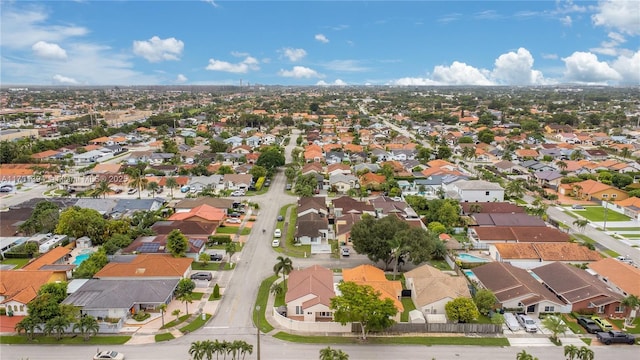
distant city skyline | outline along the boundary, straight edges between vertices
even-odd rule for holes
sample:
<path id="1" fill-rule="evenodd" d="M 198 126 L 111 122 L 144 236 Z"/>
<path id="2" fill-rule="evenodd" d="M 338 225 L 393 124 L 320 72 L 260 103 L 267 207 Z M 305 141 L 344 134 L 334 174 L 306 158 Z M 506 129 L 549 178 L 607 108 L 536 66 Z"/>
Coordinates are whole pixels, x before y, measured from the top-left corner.
<path id="1" fill-rule="evenodd" d="M 0 85 L 232 85 L 247 84 L 280 85 L 543 85 L 567 84 L 640 85 L 640 0 L 559 1 L 224 1 L 4 1 L 0 3 Z"/>

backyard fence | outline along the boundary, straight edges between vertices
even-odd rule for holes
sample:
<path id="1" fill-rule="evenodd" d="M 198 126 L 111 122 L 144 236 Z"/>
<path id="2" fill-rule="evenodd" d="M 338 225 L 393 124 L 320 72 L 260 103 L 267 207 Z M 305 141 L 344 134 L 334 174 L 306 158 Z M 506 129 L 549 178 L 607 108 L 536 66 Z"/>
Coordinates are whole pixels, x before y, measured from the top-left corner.
<path id="1" fill-rule="evenodd" d="M 486 324 L 458 323 L 427 323 L 423 324 L 415 323 L 397 323 L 385 330 L 377 333 L 378 334 L 389 334 L 412 333 L 461 333 L 470 334 L 474 333 L 483 334 L 502 334 L 502 325 Z M 361 333 L 361 327 L 359 323 L 352 323 L 352 332 L 357 333 Z"/>

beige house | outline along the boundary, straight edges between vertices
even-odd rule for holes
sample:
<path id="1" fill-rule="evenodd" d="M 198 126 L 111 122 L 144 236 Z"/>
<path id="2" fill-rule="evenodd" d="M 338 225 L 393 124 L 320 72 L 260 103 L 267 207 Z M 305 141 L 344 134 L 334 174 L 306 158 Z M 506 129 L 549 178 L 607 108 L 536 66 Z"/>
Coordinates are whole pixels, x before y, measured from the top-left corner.
<path id="1" fill-rule="evenodd" d="M 332 321 L 333 317 L 333 312 L 329 307 L 331 298 L 335 297 L 332 271 L 319 265 L 315 265 L 301 270 L 295 270 L 290 273 L 287 284 L 288 289 L 285 297 L 285 301 L 287 308 L 287 316 L 289 319 L 308 322 Z"/>
<path id="2" fill-rule="evenodd" d="M 416 309 L 420 310 L 423 314 L 445 314 L 445 307 L 446 303 L 459 297 L 471 298 L 471 296 L 466 278 L 462 276 L 454 276 L 441 271 L 429 265 L 423 265 L 405 273 L 406 288 L 411 289 L 411 297 Z"/>

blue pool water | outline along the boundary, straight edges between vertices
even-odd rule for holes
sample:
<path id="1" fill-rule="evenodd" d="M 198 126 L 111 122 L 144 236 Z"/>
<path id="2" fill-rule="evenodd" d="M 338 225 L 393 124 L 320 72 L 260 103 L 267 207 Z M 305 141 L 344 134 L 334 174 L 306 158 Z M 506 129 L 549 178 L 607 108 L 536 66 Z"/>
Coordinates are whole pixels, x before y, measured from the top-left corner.
<path id="1" fill-rule="evenodd" d="M 483 258 L 478 257 L 465 253 L 462 253 L 458 254 L 458 259 L 459 259 L 463 262 L 488 262 L 488 260 Z"/>
<path id="2" fill-rule="evenodd" d="M 78 266 L 84 261 L 92 254 L 90 253 L 84 253 L 76 256 L 73 263 L 74 265 Z"/>

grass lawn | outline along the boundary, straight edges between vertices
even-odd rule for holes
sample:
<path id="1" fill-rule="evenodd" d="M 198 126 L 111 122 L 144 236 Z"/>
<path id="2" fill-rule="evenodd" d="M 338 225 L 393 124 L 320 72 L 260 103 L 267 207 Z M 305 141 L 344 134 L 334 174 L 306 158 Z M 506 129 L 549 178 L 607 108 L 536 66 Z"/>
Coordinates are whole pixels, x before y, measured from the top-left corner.
<path id="1" fill-rule="evenodd" d="M 165 323 L 166 324 L 159 329 L 166 329 L 177 325 L 182 323 L 188 319 L 190 315 L 183 315 L 178 318 L 178 319 Z"/>
<path id="2" fill-rule="evenodd" d="M 274 306 L 277 307 L 285 305 L 285 297 L 286 293 L 284 290 L 283 292 L 277 295 L 274 300 Z"/>
<path id="3" fill-rule="evenodd" d="M 192 300 L 196 301 L 197 300 L 201 300 L 204 294 L 205 293 L 199 292 L 192 292 Z"/>
<path id="4" fill-rule="evenodd" d="M 581 337 L 583 338 L 579 338 L 587 345 L 590 346 L 592 341 L 592 340 L 593 339 L 589 338 Z"/>
<path id="5" fill-rule="evenodd" d="M 591 221 L 595 221 L 600 222 L 604 221 L 604 213 L 605 209 L 601 206 L 588 206 L 583 210 L 577 211 L 573 210 L 575 214 L 580 215 L 587 219 Z M 607 209 L 607 222 L 624 221 L 629 221 L 630 219 L 629 217 L 611 210 L 612 209 Z"/>
<path id="6" fill-rule="evenodd" d="M 474 338 L 459 336 L 461 337 L 411 337 L 395 336 L 393 337 L 368 337 L 366 344 L 401 345 L 462 345 L 485 346 L 509 346 L 509 341 L 505 338 L 488 338 L 482 337 Z M 328 344 L 358 344 L 363 342 L 357 337 L 327 336 L 305 336 L 295 335 L 283 332 L 279 332 L 273 336 L 281 340 L 299 343 Z"/>
<path id="7" fill-rule="evenodd" d="M 632 324 L 636 326 L 634 327 L 630 327 L 626 328 L 626 332 L 633 334 L 640 334 L 640 318 L 636 318 Z M 620 329 L 622 329 L 623 328 L 624 320 L 612 319 L 608 319 L 610 322 Z"/>
<path id="8" fill-rule="evenodd" d="M 590 244 L 596 244 L 596 241 L 595 241 L 587 236 L 582 234 L 574 234 L 575 237 L 585 243 Z"/>
<path id="9" fill-rule="evenodd" d="M 164 333 L 162 334 L 156 334 L 155 337 L 155 341 L 157 342 L 168 341 L 176 338 L 170 333 Z"/>
<path id="10" fill-rule="evenodd" d="M 627 232 L 635 231 L 640 232 L 640 227 L 607 227 L 607 231 L 629 231 Z"/>
<path id="11" fill-rule="evenodd" d="M 583 327 L 579 325 L 576 321 L 576 319 L 567 314 L 563 314 L 563 320 L 567 326 L 573 333 L 578 334 L 585 334 L 586 332 Z"/>
<path id="12" fill-rule="evenodd" d="M 254 306 L 253 317 L 254 324 L 260 324 L 260 329 L 265 333 L 269 332 L 274 329 L 267 321 L 265 316 L 266 306 L 270 290 L 273 283 L 278 277 L 275 275 L 270 276 L 272 277 L 266 278 L 261 284 L 257 296 L 256 301 Z M 260 311 L 256 310 L 256 306 L 260 306 Z"/>
<path id="13" fill-rule="evenodd" d="M 193 262 L 192 265 L 192 269 L 195 270 L 209 270 L 213 271 L 218 270 L 219 266 L 220 268 L 220 263 L 218 262 L 209 262 L 205 265 L 204 263 L 200 262 Z"/>
<path id="14" fill-rule="evenodd" d="M 71 337 L 67 336 L 62 337 L 58 342 L 54 336 L 36 336 L 34 340 L 28 341 L 25 335 L 15 335 L 11 336 L 4 336 L 0 337 L 0 344 L 52 344 L 69 345 L 73 344 L 78 345 L 121 345 L 130 340 L 131 336 L 91 336 L 88 341 L 84 341 L 82 336 Z"/>
<path id="15" fill-rule="evenodd" d="M 437 260 L 433 259 L 428 262 L 432 265 L 432 266 L 440 270 L 446 270 L 444 271 L 451 270 L 452 270 L 448 263 L 444 260 Z"/>
<path id="16" fill-rule="evenodd" d="M 605 252 L 604 253 L 610 256 L 615 258 L 616 257 L 620 256 L 620 254 L 612 250 L 608 249 L 603 251 Z"/>
<path id="17" fill-rule="evenodd" d="M 14 258 L 10 259 L 4 259 L 4 260 L 0 262 L 0 264 L 7 265 L 15 265 L 14 269 L 19 269 L 28 264 L 31 259 L 27 258 L 21 259 L 23 258 Z"/>
<path id="18" fill-rule="evenodd" d="M 240 233 L 240 235 L 246 236 L 244 235 L 249 235 L 251 231 L 251 228 L 247 227 L 244 227 Z"/>
<path id="19" fill-rule="evenodd" d="M 179 329 L 182 333 L 188 333 L 196 330 L 203 326 L 211 317 L 213 315 L 209 314 L 205 314 L 205 318 L 204 321 L 200 315 L 193 321 L 187 325 Z"/>
<path id="20" fill-rule="evenodd" d="M 410 297 L 402 297 L 401 300 L 402 303 L 404 308 L 404 312 L 401 315 L 401 322 L 408 322 L 409 320 L 409 312 L 416 309 L 415 305 Z"/>
<path id="21" fill-rule="evenodd" d="M 519 205 L 525 205 L 529 204 L 525 201 L 521 199 L 516 198 L 516 199 L 513 200 Z"/>

